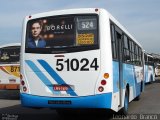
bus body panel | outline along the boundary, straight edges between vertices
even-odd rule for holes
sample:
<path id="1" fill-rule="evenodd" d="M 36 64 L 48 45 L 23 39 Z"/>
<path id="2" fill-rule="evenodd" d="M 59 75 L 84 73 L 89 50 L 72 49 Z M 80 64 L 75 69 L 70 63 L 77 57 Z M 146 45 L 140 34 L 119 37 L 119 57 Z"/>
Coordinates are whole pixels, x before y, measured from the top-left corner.
<path id="1" fill-rule="evenodd" d="M 27 77 L 26 81 L 27 80 L 30 84 L 29 85 L 29 94 L 36 95 L 46 96 L 50 97 L 50 96 L 54 97 L 75 96 L 84 96 L 93 95 L 95 94 L 95 90 L 96 82 L 98 78 L 99 74 L 99 67 L 97 71 L 96 71 L 89 66 L 95 58 L 97 59 L 97 63 L 100 67 L 100 59 L 99 61 L 100 56 L 100 52 L 99 50 L 95 50 L 93 51 L 89 51 L 81 53 L 75 52 L 77 53 L 70 53 L 64 54 L 64 57 L 54 57 L 57 55 L 53 54 L 49 55 L 45 55 L 45 57 L 42 55 L 34 55 L 34 58 L 32 58 L 32 54 L 26 54 L 25 67 L 26 68 L 25 73 Z M 72 87 L 71 93 L 64 90 L 65 91 L 60 92 L 54 91 L 54 85 L 61 85 L 63 84 L 68 85 Z M 70 67 L 70 69 L 71 70 L 67 71 L 67 65 L 64 61 L 68 60 L 67 59 L 71 61 L 72 60 L 74 59 L 73 63 L 75 69 L 78 63 L 79 64 L 79 68 L 77 71 L 73 71 Z M 89 63 L 86 68 L 90 69 L 90 71 L 80 71 L 80 70 L 84 64 L 80 64 L 81 59 L 88 59 Z M 62 71 L 57 71 L 56 68 L 60 68 L 60 66 L 56 66 L 57 60 L 60 60 L 59 59 L 64 60 L 60 63 L 64 65 L 64 70 Z M 57 74 L 57 77 L 55 76 L 50 75 L 53 74 Z M 73 90 L 76 94 L 77 95 L 72 94 Z M 83 54 L 83 56 L 80 55 Z M 80 61 L 79 62 L 79 63 L 76 62 Z M 48 68 L 50 67 L 51 69 Z M 36 85 L 37 87 L 34 86 Z"/>
<path id="2" fill-rule="evenodd" d="M 20 43 L 9 43 L 11 44 L 7 44 L 0 46 L 0 89 L 3 90 L 17 90 L 19 89 L 20 79 L 20 70 L 19 57 L 20 47 Z"/>
<path id="3" fill-rule="evenodd" d="M 10 65 L 0 65 L 0 89 L 19 89 L 20 77 L 19 79 L 20 75 L 19 71 L 20 65 L 18 64 L 14 64 Z"/>
<path id="4" fill-rule="evenodd" d="M 156 68 L 155 66 L 155 74 L 156 76 L 160 76 L 160 64 L 157 64 Z"/>
<path id="5" fill-rule="evenodd" d="M 154 68 L 153 66 L 149 65 L 145 65 L 145 83 L 147 83 L 155 81 Z"/>
<path id="6" fill-rule="evenodd" d="M 120 91 L 119 84 L 122 84 L 122 88 L 121 88 L 123 92 L 122 95 L 122 101 L 124 101 L 125 92 L 127 84 L 129 85 L 129 102 L 133 100 L 136 97 L 141 94 L 141 85 L 143 81 L 143 67 L 136 66 L 132 65 L 126 64 L 123 63 L 123 79 L 122 83 L 120 83 L 119 78 L 119 63 L 117 61 L 113 61 L 113 90 L 112 107 L 117 111 L 123 107 L 118 108 L 114 106 L 118 106 L 120 103 L 120 96 L 119 98 Z M 122 106 L 124 106 L 124 103 L 122 103 Z"/>
<path id="7" fill-rule="evenodd" d="M 145 53 L 144 57 L 145 59 L 145 64 L 144 68 L 145 72 L 144 75 L 145 73 L 145 83 L 150 83 L 154 81 L 155 81 L 155 69 L 154 71 L 155 66 L 154 61 L 155 63 L 154 58 L 151 54 L 150 54 L 146 52 Z"/>

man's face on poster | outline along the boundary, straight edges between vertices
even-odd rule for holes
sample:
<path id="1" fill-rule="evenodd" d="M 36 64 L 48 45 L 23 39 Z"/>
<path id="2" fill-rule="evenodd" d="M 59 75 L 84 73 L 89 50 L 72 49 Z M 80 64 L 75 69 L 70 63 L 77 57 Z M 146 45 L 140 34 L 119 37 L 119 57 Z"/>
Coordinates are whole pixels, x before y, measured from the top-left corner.
<path id="1" fill-rule="evenodd" d="M 40 24 L 38 23 L 33 23 L 32 28 L 32 34 L 33 38 L 38 38 L 40 34 L 42 29 Z"/>

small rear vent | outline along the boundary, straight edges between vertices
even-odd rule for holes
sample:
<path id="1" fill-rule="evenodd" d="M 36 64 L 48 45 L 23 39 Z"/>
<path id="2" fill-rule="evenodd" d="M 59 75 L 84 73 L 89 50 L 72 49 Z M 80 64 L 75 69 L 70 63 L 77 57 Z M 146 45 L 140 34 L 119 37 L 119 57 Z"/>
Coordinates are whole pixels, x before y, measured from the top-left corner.
<path id="1" fill-rule="evenodd" d="M 48 100 L 48 104 L 71 104 L 71 101 L 64 101 L 60 100 L 62 101 L 52 100 Z"/>

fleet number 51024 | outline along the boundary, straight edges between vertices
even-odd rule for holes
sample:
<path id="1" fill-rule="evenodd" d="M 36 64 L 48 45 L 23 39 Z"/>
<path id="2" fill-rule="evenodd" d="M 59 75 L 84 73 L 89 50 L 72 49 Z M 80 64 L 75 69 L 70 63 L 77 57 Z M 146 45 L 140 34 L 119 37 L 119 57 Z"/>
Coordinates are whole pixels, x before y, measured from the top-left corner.
<path id="1" fill-rule="evenodd" d="M 95 58 L 91 61 L 90 62 L 87 58 L 83 58 L 79 60 L 75 58 L 73 59 L 65 59 L 67 60 L 61 59 L 57 59 L 56 64 L 56 70 L 59 71 L 63 71 L 65 69 L 68 71 L 72 70 L 73 71 L 90 71 L 91 69 L 97 71 L 99 67 L 97 58 Z"/>

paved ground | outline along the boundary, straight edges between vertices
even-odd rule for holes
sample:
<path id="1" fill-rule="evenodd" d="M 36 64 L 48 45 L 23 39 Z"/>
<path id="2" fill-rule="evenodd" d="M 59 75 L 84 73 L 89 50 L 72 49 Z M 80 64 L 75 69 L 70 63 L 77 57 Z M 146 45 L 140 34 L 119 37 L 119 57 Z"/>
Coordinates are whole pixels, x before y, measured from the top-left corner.
<path id="1" fill-rule="evenodd" d="M 123 119 L 123 116 L 119 115 L 121 114 L 119 113 L 110 112 L 109 115 L 103 116 L 105 115 L 99 114 L 95 114 L 96 111 L 93 111 L 89 113 L 86 111 L 77 112 L 77 114 L 73 114 L 68 116 L 63 116 L 58 114 L 55 110 L 47 109 L 37 109 L 25 108 L 20 105 L 20 102 L 18 96 L 19 95 L 11 96 L 11 93 L 5 93 L 4 91 L 0 91 L 0 119 L 5 120 L 62 120 L 60 119 L 71 120 L 81 119 L 83 120 L 88 119 L 93 120 L 91 119 L 102 120 L 108 120 L 106 119 L 115 120 L 119 118 L 119 119 Z M 133 119 L 138 118 L 142 120 L 145 116 L 142 115 L 151 115 L 148 117 L 152 117 L 155 120 L 156 118 L 156 120 L 160 119 L 160 79 L 157 79 L 154 83 L 146 85 L 145 90 L 142 94 L 141 97 L 142 98 L 138 101 L 134 101 L 129 104 L 129 116 L 126 117 L 129 117 L 124 119 Z M 156 116 L 151 116 L 153 114 Z M 154 117 L 158 116 L 157 117 L 157 118 Z M 146 118 L 144 119 L 149 119 L 147 118 Z M 7 97 L 10 96 L 12 97 Z M 159 117 L 158 115 L 159 113 Z"/>

